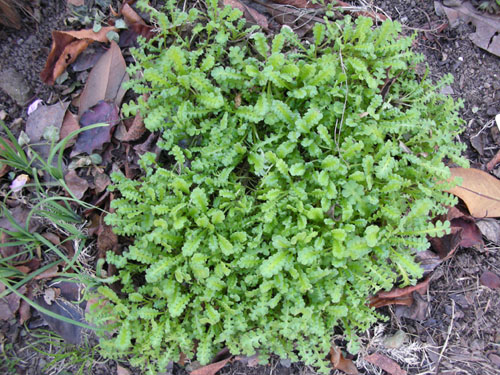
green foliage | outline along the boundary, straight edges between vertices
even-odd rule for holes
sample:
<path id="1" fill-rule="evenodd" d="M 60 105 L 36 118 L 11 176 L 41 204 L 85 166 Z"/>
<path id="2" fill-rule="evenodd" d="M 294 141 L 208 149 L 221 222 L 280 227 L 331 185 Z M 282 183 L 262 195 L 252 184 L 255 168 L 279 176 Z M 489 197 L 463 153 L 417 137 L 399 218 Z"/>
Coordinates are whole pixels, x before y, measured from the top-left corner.
<path id="1" fill-rule="evenodd" d="M 137 64 L 129 69 L 139 74 L 127 84 L 138 93 L 147 93 L 150 98 L 125 105 L 125 113 L 143 113 L 148 130 L 162 132 L 160 144 L 172 163 L 161 166 L 150 153 L 140 161 L 145 174 L 139 181 L 130 181 L 121 174 L 113 174 L 114 188 L 122 196 L 111 203 L 115 212 L 105 218 L 118 235 L 135 237 L 135 243 L 120 255 L 110 255 L 108 260 L 116 266 L 123 293 L 116 295 L 107 286 L 100 289 L 110 303 L 93 311 L 95 320 L 116 322 L 116 336 L 102 340 L 107 356 L 131 355 L 135 364 L 153 370 L 179 358 L 180 352 L 196 357 L 205 364 L 226 344 L 233 354 L 273 353 L 326 369 L 325 359 L 334 327 L 341 326 L 350 340 L 377 320 L 377 314 L 367 306 L 367 297 L 382 289 L 415 282 L 422 272 L 414 260 L 414 253 L 427 247 L 426 235 L 441 235 L 449 230 L 449 223 L 433 223 L 428 219 L 442 213 L 456 200 L 443 191 L 450 173 L 443 160 L 465 165 L 460 156 L 461 147 L 452 143 L 461 123 L 453 100 L 437 93 L 450 77 L 436 86 L 427 79 L 418 79 L 413 67 L 423 59 L 410 51 L 412 39 L 400 36 L 400 24 L 388 21 L 376 29 L 368 18 L 315 25 L 312 43 L 303 43 L 286 27 L 272 39 L 253 29 L 245 29 L 239 10 L 209 6 L 208 15 L 179 12 L 170 2 L 165 14 L 148 8 L 163 31 L 134 52 Z"/>

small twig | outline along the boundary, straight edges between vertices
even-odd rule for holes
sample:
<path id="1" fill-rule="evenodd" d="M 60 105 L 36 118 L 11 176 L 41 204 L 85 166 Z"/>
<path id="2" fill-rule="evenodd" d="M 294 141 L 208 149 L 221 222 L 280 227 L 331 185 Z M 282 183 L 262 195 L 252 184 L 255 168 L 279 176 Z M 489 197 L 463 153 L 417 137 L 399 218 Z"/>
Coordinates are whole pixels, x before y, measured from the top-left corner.
<path id="1" fill-rule="evenodd" d="M 445 340 L 445 342 L 441 351 L 436 365 L 436 369 L 435 373 L 439 375 L 439 369 L 442 358 L 445 351 L 448 345 L 449 339 L 453 326 L 455 314 L 455 301 L 451 298 L 452 304 L 452 314 L 450 324 L 448 328 L 447 336 Z"/>

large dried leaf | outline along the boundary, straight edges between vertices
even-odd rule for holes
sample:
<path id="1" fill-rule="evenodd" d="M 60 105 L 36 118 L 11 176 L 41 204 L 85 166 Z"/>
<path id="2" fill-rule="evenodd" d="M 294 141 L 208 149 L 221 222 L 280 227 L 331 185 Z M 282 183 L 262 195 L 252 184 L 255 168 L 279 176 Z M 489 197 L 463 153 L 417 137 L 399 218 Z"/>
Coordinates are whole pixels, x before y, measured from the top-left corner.
<path id="1" fill-rule="evenodd" d="M 413 293 L 416 292 L 420 294 L 424 294 L 427 292 L 430 280 L 430 277 L 429 277 L 414 286 L 410 286 L 403 288 L 395 288 L 388 292 L 383 291 L 378 293 L 373 297 L 369 298 L 369 303 L 370 307 L 379 308 L 383 306 L 392 305 L 398 305 L 411 306 L 414 302 Z"/>
<path id="2" fill-rule="evenodd" d="M 491 15 L 484 12 L 478 12 L 471 3 L 470 1 L 466 1 L 459 6 L 453 7 L 440 6 L 446 15 L 452 27 L 457 26 L 460 20 L 466 23 L 470 23 L 474 25 L 476 29 L 474 33 L 469 36 L 472 42 L 481 48 L 497 56 L 500 56 L 500 18 L 494 15 Z"/>
<path id="3" fill-rule="evenodd" d="M 102 100 L 112 101 L 119 107 L 125 92 L 121 85 L 129 79 L 126 70 L 126 64 L 119 47 L 115 42 L 111 42 L 111 47 L 99 60 L 90 73 L 80 99 L 79 116 Z"/>
<path id="4" fill-rule="evenodd" d="M 77 322 L 85 323 L 84 317 L 86 304 L 81 301 L 82 292 L 81 294 L 82 287 L 78 284 L 70 282 L 63 281 L 53 283 L 48 286 L 54 290 L 54 300 L 47 303 L 46 298 L 42 295 L 35 297 L 35 302 L 51 312 L 58 314 Z M 68 342 L 72 344 L 77 345 L 81 343 L 84 336 L 83 331 L 81 327 L 52 317 L 40 311 L 39 313 L 52 329 Z"/>
<path id="5" fill-rule="evenodd" d="M 500 180 L 481 170 L 469 168 L 451 168 L 452 178 L 458 177 L 463 179 L 462 184 L 449 190 L 449 192 L 459 197 L 464 201 L 472 216 L 477 218 L 494 217 L 500 217 Z"/>
<path id="6" fill-rule="evenodd" d="M 89 130 L 84 131 L 79 134 L 71 155 L 74 156 L 84 152 L 90 155 L 95 150 L 101 149 L 105 143 L 110 142 L 113 128 L 118 124 L 120 120 L 117 105 L 111 101 L 101 101 L 81 115 L 80 123 L 83 128 L 93 124 L 102 123 L 106 123 L 110 126 L 99 127 Z"/>
<path id="7" fill-rule="evenodd" d="M 236 8 L 242 11 L 244 16 L 247 21 L 253 24 L 259 25 L 262 29 L 267 30 L 269 25 L 266 17 L 253 8 L 249 6 L 238 0 L 223 0 L 223 5 L 225 6 L 230 5 L 232 8 Z"/>
<path id="8" fill-rule="evenodd" d="M 232 357 L 207 365 L 191 372 L 190 375 L 214 375 L 221 369 L 230 361 Z"/>
<path id="9" fill-rule="evenodd" d="M 390 375 L 405 375 L 408 373 L 404 370 L 402 370 L 400 366 L 393 360 L 382 354 L 378 353 L 374 353 L 370 355 L 363 358 L 366 359 L 365 360 L 375 365 L 380 368 L 386 372 Z"/>
<path id="10" fill-rule="evenodd" d="M 26 124 L 26 133 L 30 140 L 30 144 L 36 144 L 32 146 L 45 160 L 49 153 L 51 143 L 44 139 L 44 135 L 48 127 L 54 127 L 59 133 L 63 122 L 66 111 L 70 103 L 68 102 L 65 103 L 59 102 L 50 106 L 40 105 L 28 116 Z"/>
<path id="11" fill-rule="evenodd" d="M 43 82 L 52 86 L 55 81 L 65 70 L 67 66 L 74 62 L 80 53 L 86 49 L 89 45 L 95 41 L 105 43 L 109 42 L 106 34 L 110 31 L 116 31 L 116 27 L 104 27 L 97 33 L 90 29 L 77 31 L 53 31 L 52 36 L 53 40 L 52 47 L 43 70 L 40 75 Z"/>

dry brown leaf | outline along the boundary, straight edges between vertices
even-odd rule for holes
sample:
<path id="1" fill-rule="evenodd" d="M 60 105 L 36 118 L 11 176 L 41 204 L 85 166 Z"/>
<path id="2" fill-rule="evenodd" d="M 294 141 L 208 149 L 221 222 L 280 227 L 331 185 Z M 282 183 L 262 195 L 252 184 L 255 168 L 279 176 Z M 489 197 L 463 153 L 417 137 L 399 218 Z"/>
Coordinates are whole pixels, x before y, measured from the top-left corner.
<path id="1" fill-rule="evenodd" d="M 125 21 L 128 26 L 138 23 L 138 24 L 147 25 L 144 21 L 135 11 L 129 4 L 125 2 L 121 10 L 121 13 L 124 18 Z"/>
<path id="2" fill-rule="evenodd" d="M 332 365 L 334 369 L 340 370 L 349 375 L 355 375 L 359 374 L 357 369 L 352 360 L 344 358 L 341 351 L 339 347 L 335 345 L 333 345 L 330 350 L 330 360 Z"/>
<path id="3" fill-rule="evenodd" d="M 68 110 L 67 110 L 64 117 L 61 127 L 60 132 L 60 141 L 66 137 L 74 131 L 75 131 L 81 128 L 78 122 L 78 117 L 72 113 Z M 75 142 L 77 137 L 75 136 L 69 140 L 66 144 L 65 148 L 71 147 Z"/>
<path id="4" fill-rule="evenodd" d="M 126 64 L 119 47 L 115 42 L 111 42 L 111 47 L 99 60 L 90 73 L 83 91 L 80 98 L 79 112 L 79 116 L 102 100 L 109 101 L 113 101 L 119 107 L 125 93 L 122 84 L 128 80 L 128 75 L 126 72 Z"/>
<path id="5" fill-rule="evenodd" d="M 21 298 L 18 294 L 12 292 L 5 297 L 0 299 L 0 320 L 8 320 L 14 317 L 18 309 L 19 311 Z M 26 286 L 22 286 L 22 287 L 18 289 L 18 293 L 23 294 L 26 292 Z M 2 287 L 2 292 L 5 287 L 1 282 L 0 284 Z"/>
<path id="6" fill-rule="evenodd" d="M 383 306 L 392 305 L 401 305 L 410 306 L 414 303 L 413 292 L 417 292 L 422 295 L 427 292 L 431 277 L 428 277 L 422 281 L 414 286 L 410 286 L 403 288 L 395 288 L 388 292 L 381 291 L 374 296 L 369 299 L 369 303 L 370 307 L 379 308 Z"/>
<path id="7" fill-rule="evenodd" d="M 114 137 L 119 140 L 123 142 L 135 141 L 139 139 L 146 131 L 143 119 L 138 112 L 127 129 L 126 124 L 120 124 L 114 133 Z"/>
<path id="8" fill-rule="evenodd" d="M 112 230 L 111 226 L 102 223 L 98 230 L 97 235 L 98 235 L 97 242 L 98 254 L 98 258 L 104 258 L 107 251 L 116 251 L 118 244 L 118 238 L 116 234 Z"/>
<path id="9" fill-rule="evenodd" d="M 51 232 L 46 232 L 42 234 L 43 237 L 49 241 L 54 245 L 59 245 L 61 241 L 60 240 L 59 236 Z"/>
<path id="10" fill-rule="evenodd" d="M 53 266 L 34 277 L 34 280 L 38 280 L 47 279 L 55 277 L 59 275 L 58 268 L 59 270 L 59 265 L 57 264 Z"/>
<path id="11" fill-rule="evenodd" d="M 461 186 L 457 186 L 447 191 L 463 199 L 472 216 L 477 218 L 494 217 L 500 217 L 500 180 L 483 171 L 471 168 L 450 168 L 451 172 L 452 178 L 458 177 L 463 179 Z"/>
<path id="12" fill-rule="evenodd" d="M 19 315 L 19 322 L 20 324 L 24 324 L 31 316 L 31 307 L 27 301 L 23 299 L 20 304 L 19 311 L 18 309 Z M 26 296 L 30 299 L 34 298 L 33 297 L 32 287 L 28 284 Z"/>
<path id="13" fill-rule="evenodd" d="M 374 353 L 370 355 L 363 358 L 366 359 L 365 360 L 375 365 L 385 371 L 390 375 L 405 375 L 408 373 L 399 366 L 396 362 L 384 355 L 379 353 Z"/>
<path id="14" fill-rule="evenodd" d="M 94 182 L 95 188 L 96 193 L 101 193 L 106 190 L 107 186 L 111 185 L 111 180 L 109 176 L 107 174 L 103 173 L 97 173 L 94 178 Z"/>
<path id="15" fill-rule="evenodd" d="M 109 42 L 106 34 L 111 31 L 117 31 L 116 27 L 104 27 L 97 33 L 90 29 L 75 31 L 53 31 L 52 34 L 53 41 L 51 49 L 44 68 L 40 75 L 43 82 L 52 86 L 55 81 L 65 70 L 69 65 L 75 61 L 79 54 L 95 41 L 105 43 Z"/>
<path id="16" fill-rule="evenodd" d="M 243 3 L 238 0 L 223 0 L 223 5 L 226 6 L 228 5 L 234 8 L 236 8 L 242 11 L 244 15 L 245 19 L 251 23 L 258 25 L 264 30 L 268 30 L 269 24 L 268 26 L 268 21 L 266 17 L 253 8 Z"/>
<path id="17" fill-rule="evenodd" d="M 232 357 L 228 358 L 202 367 L 198 369 L 191 372 L 190 375 L 214 375 L 220 370 L 230 361 Z"/>
<path id="18" fill-rule="evenodd" d="M 395 306 L 395 315 L 399 318 L 403 317 L 408 318 L 413 320 L 422 321 L 428 317 L 429 313 L 429 302 L 417 292 L 412 292 L 413 302 L 411 306 L 399 305 Z"/>
<path id="19" fill-rule="evenodd" d="M 80 178 L 77 174 L 75 170 L 71 170 L 65 175 L 64 179 L 68 187 L 77 199 L 81 199 L 89 187 L 87 180 Z"/>
<path id="20" fill-rule="evenodd" d="M 500 18 L 494 15 L 491 15 L 484 12 L 480 12 L 476 10 L 469 0 L 456 7 L 450 7 L 440 6 L 446 15 L 451 26 L 454 27 L 458 25 L 460 20 L 467 24 L 472 23 L 476 29 L 474 33 L 469 36 L 472 42 L 481 48 L 497 56 L 500 56 Z"/>

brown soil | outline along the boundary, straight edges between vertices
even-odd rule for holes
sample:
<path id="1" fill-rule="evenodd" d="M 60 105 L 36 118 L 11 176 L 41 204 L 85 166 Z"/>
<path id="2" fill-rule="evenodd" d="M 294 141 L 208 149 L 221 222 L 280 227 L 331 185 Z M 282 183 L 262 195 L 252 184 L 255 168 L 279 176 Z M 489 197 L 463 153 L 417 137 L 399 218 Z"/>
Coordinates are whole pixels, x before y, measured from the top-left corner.
<path id="1" fill-rule="evenodd" d="M 384 310 L 390 319 L 366 333 L 364 340 L 366 350 L 382 352 L 395 360 L 410 374 L 500 374 L 500 292 L 480 285 L 479 278 L 486 269 L 500 275 L 500 254 L 499 247 L 489 243 L 482 253 L 472 249 L 460 249 L 452 259 L 440 265 L 434 273 L 425 300 L 428 304 L 426 318 L 418 321 L 400 317 L 391 309 Z M 470 25 L 461 25 L 455 29 L 446 29 L 440 33 L 423 32 L 446 20 L 436 15 L 432 0 L 375 0 L 371 2 L 404 25 L 405 34 L 419 30 L 415 48 L 425 56 L 434 80 L 450 72 L 456 79 L 451 86 L 454 97 L 464 99 L 462 115 L 466 125 L 460 140 L 468 145 L 467 154 L 472 166 L 482 169 L 500 147 L 493 138 L 491 121 L 500 110 L 500 59 L 476 47 L 467 37 L 473 29 Z M 11 66 L 23 75 L 33 94 L 32 99 L 40 98 L 49 103 L 56 101 L 63 87 L 48 87 L 42 84 L 39 77 L 51 44 L 51 31 L 55 29 L 68 29 L 64 22 L 67 18 L 64 1 L 41 0 L 39 8 L 41 15 L 38 21 L 26 15 L 21 31 L 0 27 L 0 71 Z M 70 358 L 51 365 L 55 353 L 72 352 L 65 346 L 55 347 L 43 342 L 36 336 L 44 326 L 43 320 L 35 313 L 26 326 L 21 326 L 14 320 L 0 323 L 0 373 L 39 374 L 76 373 L 81 365 L 72 364 Z M 301 364 L 292 364 L 273 359 L 270 365 L 249 367 L 237 361 L 228 365 L 219 373 L 231 375 L 277 374 L 282 375 L 315 374 L 314 370 Z M 27 104 L 21 107 L 0 90 L 0 110 L 7 112 L 6 123 L 22 125 L 18 118 L 26 118 Z M 116 362 L 104 361 L 95 354 L 83 370 L 82 374 L 116 374 Z M 405 345 L 398 349 L 386 350 L 381 343 L 383 337 L 394 333 L 400 329 L 409 336 Z M 357 360 L 361 373 L 381 375 L 381 371 L 362 360 Z M 471 138 L 479 133 L 483 146 L 479 153 L 471 144 Z M 175 366 L 170 370 L 169 374 L 186 374 L 185 370 Z M 84 357 L 90 356 L 92 352 L 81 352 Z M 34 348 L 45 351 L 40 354 Z"/>

